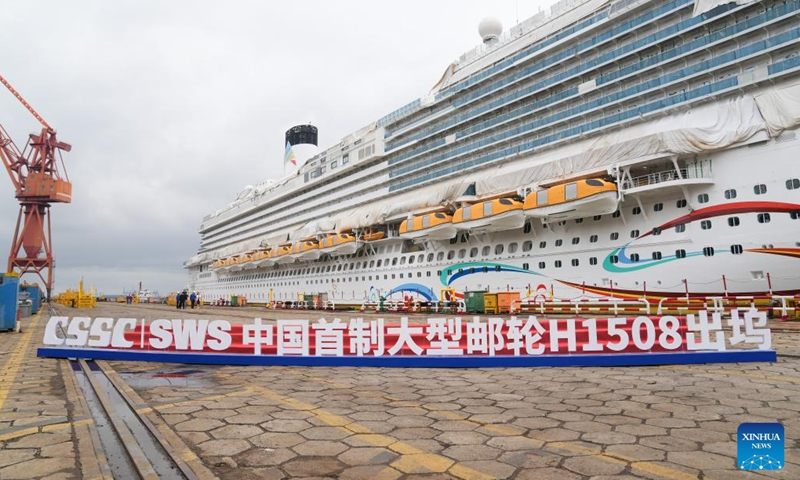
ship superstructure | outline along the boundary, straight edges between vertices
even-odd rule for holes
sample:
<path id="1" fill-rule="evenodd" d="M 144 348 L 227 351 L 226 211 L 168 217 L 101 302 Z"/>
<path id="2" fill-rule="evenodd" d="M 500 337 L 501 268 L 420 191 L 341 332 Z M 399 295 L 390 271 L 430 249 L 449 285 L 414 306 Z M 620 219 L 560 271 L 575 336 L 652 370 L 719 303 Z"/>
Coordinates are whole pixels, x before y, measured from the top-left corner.
<path id="1" fill-rule="evenodd" d="M 375 121 L 305 161 L 294 175 L 250 187 L 234 202 L 202 219 L 200 252 L 186 262 L 190 288 L 209 300 L 244 294 L 250 302 L 292 301 L 310 294 L 350 303 L 405 296 L 436 301 L 447 291 L 516 290 L 524 296 L 643 295 L 798 293 L 800 284 L 800 168 L 795 157 L 800 146 L 796 130 L 800 123 L 800 1 L 726 2 L 715 0 L 591 0 L 562 2 L 502 34 L 493 21 L 480 25 L 485 44 L 454 61 L 427 95 Z"/>

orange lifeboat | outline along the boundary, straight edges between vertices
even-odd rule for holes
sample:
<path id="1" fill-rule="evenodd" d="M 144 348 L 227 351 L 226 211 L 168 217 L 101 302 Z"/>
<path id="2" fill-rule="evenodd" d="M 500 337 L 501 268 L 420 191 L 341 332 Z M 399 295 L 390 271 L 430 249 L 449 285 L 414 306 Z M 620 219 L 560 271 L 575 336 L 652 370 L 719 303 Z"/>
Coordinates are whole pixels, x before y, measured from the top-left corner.
<path id="1" fill-rule="evenodd" d="M 455 211 L 452 222 L 458 230 L 464 230 L 476 233 L 507 230 L 521 228 L 525 222 L 525 216 L 523 212 L 523 202 L 510 198 L 498 198 L 460 207 Z"/>
<path id="2" fill-rule="evenodd" d="M 524 204 L 524 213 L 527 217 L 540 218 L 547 220 L 564 220 L 612 213 L 618 209 L 618 198 L 617 187 L 615 183 L 600 179 L 584 179 L 553 186 L 533 192 L 527 195 Z"/>
<path id="3" fill-rule="evenodd" d="M 320 252 L 328 254 L 332 256 L 347 255 L 353 254 L 357 251 L 361 244 L 354 233 L 351 231 L 345 231 L 324 237 L 320 244 Z"/>
<path id="4" fill-rule="evenodd" d="M 415 216 L 409 219 L 403 221 L 400 227 L 399 236 L 406 239 L 420 239 L 441 240 L 450 239 L 454 237 L 457 231 L 456 227 L 452 222 L 452 216 L 442 212 L 434 212 Z"/>

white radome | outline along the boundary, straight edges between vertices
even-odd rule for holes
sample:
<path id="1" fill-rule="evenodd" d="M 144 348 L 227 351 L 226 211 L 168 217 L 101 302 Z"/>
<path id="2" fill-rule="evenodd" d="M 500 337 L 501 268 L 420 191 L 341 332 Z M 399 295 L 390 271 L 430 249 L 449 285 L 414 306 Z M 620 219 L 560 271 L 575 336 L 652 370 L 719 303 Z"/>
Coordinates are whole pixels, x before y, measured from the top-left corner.
<path id="1" fill-rule="evenodd" d="M 479 24 L 478 28 L 479 34 L 484 41 L 496 39 L 500 36 L 503 30 L 502 22 L 497 17 L 485 17 Z"/>

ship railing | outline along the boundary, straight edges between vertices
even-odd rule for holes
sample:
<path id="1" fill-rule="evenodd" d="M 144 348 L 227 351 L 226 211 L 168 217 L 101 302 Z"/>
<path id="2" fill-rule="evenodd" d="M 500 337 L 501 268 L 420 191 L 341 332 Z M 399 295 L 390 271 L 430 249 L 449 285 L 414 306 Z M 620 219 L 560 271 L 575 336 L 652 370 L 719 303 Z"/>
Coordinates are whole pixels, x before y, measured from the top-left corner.
<path id="1" fill-rule="evenodd" d="M 627 313 L 637 313 L 649 315 L 651 308 L 649 300 L 644 297 L 640 298 L 588 297 L 579 297 L 575 298 L 553 299 L 538 298 L 514 300 L 511 305 L 511 314 L 526 312 L 537 312 L 542 315 L 550 313 L 561 314 L 572 314 L 579 315 L 583 313 L 612 313 L 616 315 Z"/>
<path id="2" fill-rule="evenodd" d="M 688 169 L 683 168 L 678 171 L 673 168 L 659 172 L 655 172 L 625 180 L 622 185 L 622 189 L 627 189 L 651 185 L 678 180 L 690 178 Z"/>

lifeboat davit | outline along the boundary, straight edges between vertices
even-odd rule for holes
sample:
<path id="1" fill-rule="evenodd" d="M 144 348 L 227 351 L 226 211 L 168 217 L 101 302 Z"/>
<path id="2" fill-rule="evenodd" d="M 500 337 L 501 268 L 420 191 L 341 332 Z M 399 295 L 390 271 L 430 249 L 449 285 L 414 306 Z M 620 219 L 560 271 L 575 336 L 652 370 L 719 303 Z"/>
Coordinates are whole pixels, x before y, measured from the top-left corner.
<path id="1" fill-rule="evenodd" d="M 275 258 L 276 263 L 281 264 L 286 264 L 293 263 L 296 259 L 292 257 L 292 253 L 293 245 L 290 243 L 280 245 L 277 249 L 277 252 L 273 254 L 273 258 Z"/>
<path id="2" fill-rule="evenodd" d="M 301 261 L 318 259 L 320 255 L 319 243 L 316 238 L 309 238 L 302 240 L 293 246 L 291 257 L 294 259 Z"/>
<path id="3" fill-rule="evenodd" d="M 355 253 L 361 245 L 361 243 L 353 232 L 348 231 L 330 235 L 324 238 L 320 243 L 320 253 L 325 253 L 333 256 L 346 255 L 350 255 Z"/>
<path id="4" fill-rule="evenodd" d="M 406 239 L 420 239 L 441 240 L 450 239 L 454 237 L 457 231 L 456 227 L 452 222 L 452 217 L 446 213 L 440 212 L 435 212 L 416 216 L 403 221 L 400 227 L 399 236 Z"/>
<path id="5" fill-rule="evenodd" d="M 557 185 L 530 193 L 526 198 L 524 204 L 524 213 L 526 217 L 541 218 L 547 220 L 564 220 L 612 213 L 618 209 L 618 198 L 617 187 L 615 183 L 599 179 L 586 179 Z"/>
<path id="6" fill-rule="evenodd" d="M 272 258 L 272 248 L 267 248 L 258 253 L 255 259 L 255 263 L 257 267 L 266 267 L 271 266 L 275 264 L 275 259 Z"/>
<path id="7" fill-rule="evenodd" d="M 509 198 L 498 198 L 457 208 L 453 216 L 452 223 L 459 230 L 470 231 L 476 233 L 509 230 L 523 227 L 526 219 L 523 210 L 523 202 Z"/>

